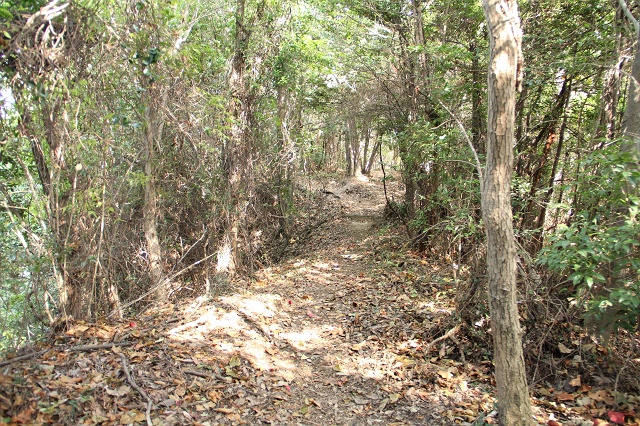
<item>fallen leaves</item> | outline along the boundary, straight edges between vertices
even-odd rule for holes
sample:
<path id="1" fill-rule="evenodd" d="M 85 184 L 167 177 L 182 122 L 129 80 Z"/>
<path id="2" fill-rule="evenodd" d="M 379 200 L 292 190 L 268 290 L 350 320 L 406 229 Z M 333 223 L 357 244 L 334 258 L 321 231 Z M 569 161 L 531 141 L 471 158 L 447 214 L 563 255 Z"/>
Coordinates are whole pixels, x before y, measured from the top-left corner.
<path id="1" fill-rule="evenodd" d="M 558 346 L 559 351 L 563 354 L 569 354 L 573 352 L 573 350 L 566 347 L 563 343 L 559 343 Z"/>
<path id="2" fill-rule="evenodd" d="M 312 235 L 316 247 L 325 246 L 325 252 L 270 268 L 247 293 L 258 291 L 262 299 L 237 294 L 223 303 L 191 308 L 168 305 L 130 320 L 108 324 L 76 323 L 41 352 L 7 363 L 0 376 L 0 420 L 15 424 L 141 424 L 147 422 L 143 392 L 154 402 L 150 414 L 152 424 L 341 424 L 372 420 L 391 425 L 418 424 L 497 424 L 491 361 L 485 358 L 471 362 L 463 357 L 476 349 L 463 327 L 454 320 L 456 288 L 448 272 L 439 277 L 439 266 L 401 248 L 386 249 L 375 236 L 370 243 L 344 234 L 335 221 Z M 592 420 L 594 425 L 634 425 L 638 396 L 619 394 L 587 377 L 565 371 L 607 352 L 605 348 L 571 337 L 551 346 L 551 353 L 564 355 L 558 363 L 558 382 L 546 383 L 534 389 L 539 422 L 559 426 L 569 416 Z M 486 334 L 485 318 L 473 331 Z M 127 364 L 131 381 L 124 372 Z"/>
<path id="3" fill-rule="evenodd" d="M 616 424 L 623 425 L 625 424 L 625 416 L 623 413 L 610 410 L 607 413 L 609 420 Z"/>
<path id="4" fill-rule="evenodd" d="M 564 392 L 562 392 L 560 393 L 555 395 L 555 399 L 560 402 L 573 401 L 575 400 L 575 395 Z"/>

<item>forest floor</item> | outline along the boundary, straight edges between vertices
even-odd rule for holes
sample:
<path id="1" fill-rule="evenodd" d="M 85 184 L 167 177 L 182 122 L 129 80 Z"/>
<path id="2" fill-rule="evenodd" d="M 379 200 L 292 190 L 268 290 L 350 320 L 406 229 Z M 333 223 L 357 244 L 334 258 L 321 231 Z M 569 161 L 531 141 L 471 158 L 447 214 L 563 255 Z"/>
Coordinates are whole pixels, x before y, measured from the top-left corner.
<path id="1" fill-rule="evenodd" d="M 401 244 L 401 232 L 382 221 L 385 201 L 380 178 L 355 178 L 343 182 L 327 180 L 319 188 L 326 191 L 325 222 L 296 244 L 298 254 L 279 264 L 259 271 L 251 282 L 245 282 L 213 298 L 199 298 L 156 307 L 125 321 L 75 324 L 71 329 L 0 363 L 0 420 L 10 424 L 56 424 L 251 425 L 266 424 L 289 425 L 471 425 L 496 424 L 495 392 L 489 353 L 483 362 L 466 361 L 454 333 L 446 333 L 455 308 L 452 301 L 455 290 L 451 269 L 420 257 Z M 634 424 L 632 406 L 637 405 L 638 396 L 626 395 L 626 412 L 618 411 L 613 390 L 582 385 L 579 378 L 566 377 L 572 389 L 537 388 L 534 393 L 534 412 L 540 424 L 603 425 L 626 416 L 627 424 Z M 435 342 L 423 331 L 443 323 L 442 338 Z M 400 196 L 400 184 L 389 182 L 389 195 Z"/>

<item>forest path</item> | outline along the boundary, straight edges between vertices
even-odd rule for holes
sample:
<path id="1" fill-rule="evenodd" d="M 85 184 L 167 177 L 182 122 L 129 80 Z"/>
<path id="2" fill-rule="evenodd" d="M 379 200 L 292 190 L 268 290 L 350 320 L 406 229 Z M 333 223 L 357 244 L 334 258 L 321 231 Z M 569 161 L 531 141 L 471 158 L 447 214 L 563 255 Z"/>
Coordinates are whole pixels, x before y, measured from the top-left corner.
<path id="1" fill-rule="evenodd" d="M 444 340 L 430 349 L 425 332 L 451 315 L 450 299 L 440 297 L 451 288 L 446 272 L 409 253 L 400 254 L 392 232 L 381 223 L 385 202 L 380 177 L 369 180 L 356 178 L 326 186 L 328 211 L 336 212 L 299 244 L 301 255 L 258 272 L 253 282 L 210 300 L 203 298 L 160 307 L 121 323 L 78 324 L 29 359 L 0 366 L 0 407 L 3 417 L 32 424 L 148 424 L 146 408 L 150 400 L 149 419 L 153 425 L 277 424 L 282 425 L 429 425 L 468 424 L 493 409 L 488 366 L 476 366 L 447 358 L 460 349 Z M 391 192 L 400 185 L 391 183 Z"/>
<path id="2" fill-rule="evenodd" d="M 220 297 L 212 302 L 213 306 L 203 306 L 192 316 L 195 320 L 176 327 L 169 335 L 191 345 L 200 338 L 225 368 L 217 372 L 223 377 L 234 363 L 246 380 L 233 380 L 223 391 L 222 405 L 231 412 L 215 414 L 212 424 L 246 424 L 319 425 L 429 425 L 470 423 L 478 417 L 479 402 L 484 400 L 487 413 L 493 409 L 493 403 L 486 393 L 467 387 L 467 372 L 489 382 L 489 375 L 449 360 L 439 366 L 431 363 L 422 354 L 424 324 L 433 322 L 440 313 L 436 302 L 421 302 L 425 289 L 437 289 L 433 284 L 424 285 L 433 278 L 434 271 L 424 260 L 396 255 L 396 247 L 387 247 L 390 241 L 382 222 L 386 202 L 380 175 L 370 179 L 362 177 L 326 182 L 322 188 L 327 194 L 327 210 L 336 213 L 298 244 L 300 254 L 279 265 L 260 271 L 256 280 L 243 293 Z M 397 197 L 401 194 L 399 182 L 389 182 L 388 193 Z M 444 356 L 452 349 L 438 346 Z M 443 386 L 433 386 L 439 380 Z M 464 403 L 473 398 L 474 404 Z"/>

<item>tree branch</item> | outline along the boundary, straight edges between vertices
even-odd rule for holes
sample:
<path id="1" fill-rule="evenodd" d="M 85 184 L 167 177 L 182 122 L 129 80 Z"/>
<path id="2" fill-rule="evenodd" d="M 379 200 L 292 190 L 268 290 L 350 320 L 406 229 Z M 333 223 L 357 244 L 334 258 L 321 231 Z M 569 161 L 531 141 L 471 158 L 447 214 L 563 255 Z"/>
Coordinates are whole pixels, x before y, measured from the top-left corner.
<path id="1" fill-rule="evenodd" d="M 75 346 L 69 349 L 69 351 L 74 352 L 86 352 L 95 350 L 106 349 L 111 349 L 118 346 L 131 346 L 135 343 L 131 342 L 114 342 L 116 343 L 101 344 L 89 345 L 85 345 Z"/>
<path id="2" fill-rule="evenodd" d="M 125 357 L 122 353 L 118 353 L 126 376 L 129 383 L 141 396 L 145 398 L 147 402 L 146 413 L 146 420 L 148 426 L 153 426 L 150 415 L 151 410 L 152 406 L 152 400 L 142 388 L 140 388 L 132 377 Z"/>
<path id="3" fill-rule="evenodd" d="M 480 189 L 482 193 L 483 187 L 484 182 L 483 177 L 483 170 L 477 152 L 474 147 L 473 144 L 462 123 L 459 119 L 443 102 L 438 99 L 438 103 L 448 112 L 458 125 L 467 143 L 473 154 L 475 161 L 475 166 L 477 170 L 479 178 L 480 184 Z"/>
<path id="4" fill-rule="evenodd" d="M 637 19 L 631 13 L 625 0 L 618 0 L 618 2 L 625 15 L 633 25 L 637 36 L 640 31 L 640 25 Z"/>
<path id="5" fill-rule="evenodd" d="M 45 350 L 17 357 L 0 362 L 0 367 L 3 367 L 12 363 L 29 359 L 36 357 L 38 357 L 49 351 L 51 349 L 47 349 Z"/>

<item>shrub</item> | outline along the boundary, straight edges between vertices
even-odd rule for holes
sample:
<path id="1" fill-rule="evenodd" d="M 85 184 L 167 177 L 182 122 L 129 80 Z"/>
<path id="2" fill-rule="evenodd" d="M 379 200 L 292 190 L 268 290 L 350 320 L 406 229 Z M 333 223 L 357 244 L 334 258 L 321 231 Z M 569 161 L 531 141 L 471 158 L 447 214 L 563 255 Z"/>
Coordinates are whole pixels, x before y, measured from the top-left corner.
<path id="1" fill-rule="evenodd" d="M 571 219 L 568 224 L 559 226 L 555 233 L 549 238 L 548 245 L 538 254 L 538 262 L 552 270 L 565 275 L 576 286 L 577 294 L 576 300 L 584 302 L 586 320 L 596 325 L 598 334 L 606 336 L 620 327 L 629 330 L 636 328 L 640 311 L 640 227 L 637 218 L 640 202 L 637 193 L 637 185 L 640 180 L 637 158 L 629 153 L 621 153 L 614 147 L 591 154 L 581 165 L 582 170 L 587 170 L 573 188 L 579 196 L 580 211 L 574 213 L 569 209 Z"/>

